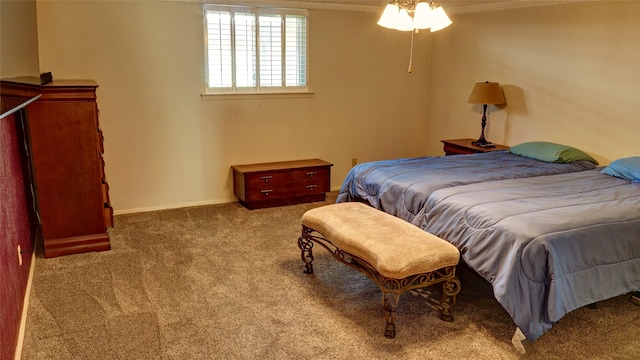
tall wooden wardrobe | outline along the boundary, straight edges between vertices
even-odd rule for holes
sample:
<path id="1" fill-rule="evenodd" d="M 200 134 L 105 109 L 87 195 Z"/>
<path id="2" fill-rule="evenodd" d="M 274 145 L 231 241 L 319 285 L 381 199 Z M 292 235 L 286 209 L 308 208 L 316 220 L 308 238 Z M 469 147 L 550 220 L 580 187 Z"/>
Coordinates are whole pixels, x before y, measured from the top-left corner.
<path id="1" fill-rule="evenodd" d="M 110 204 L 108 184 L 105 176 L 103 155 L 104 151 L 102 132 L 100 128 L 96 96 L 97 84 L 91 80 L 55 80 L 42 86 L 32 78 L 3 79 L 0 83 L 3 100 L 30 98 L 40 93 L 42 97 L 28 106 L 28 128 L 31 145 L 31 155 L 35 180 L 36 198 L 42 229 L 44 256 L 51 257 L 82 252 L 110 250 L 108 227 L 113 227 L 113 210 Z"/>

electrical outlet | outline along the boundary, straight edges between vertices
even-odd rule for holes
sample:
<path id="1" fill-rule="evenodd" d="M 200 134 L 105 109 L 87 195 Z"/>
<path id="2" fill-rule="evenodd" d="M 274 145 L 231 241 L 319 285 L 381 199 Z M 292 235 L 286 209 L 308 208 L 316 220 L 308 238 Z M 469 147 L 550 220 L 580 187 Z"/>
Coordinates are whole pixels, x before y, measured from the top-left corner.
<path id="1" fill-rule="evenodd" d="M 19 265 L 21 266 L 23 262 L 21 248 L 20 244 L 19 246 L 18 244 L 17 249 L 19 261 Z"/>
<path id="2" fill-rule="evenodd" d="M 353 167 L 358 164 L 358 162 L 357 158 L 352 158 L 352 167 Z"/>

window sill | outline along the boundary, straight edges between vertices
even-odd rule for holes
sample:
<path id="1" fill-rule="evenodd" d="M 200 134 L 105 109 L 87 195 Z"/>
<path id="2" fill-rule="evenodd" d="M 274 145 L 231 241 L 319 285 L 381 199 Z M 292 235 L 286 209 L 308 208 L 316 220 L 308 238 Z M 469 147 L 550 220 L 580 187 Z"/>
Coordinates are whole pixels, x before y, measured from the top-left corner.
<path id="1" fill-rule="evenodd" d="M 201 99 L 204 101 L 231 100 L 247 100 L 280 99 L 286 99 L 309 98 L 313 97 L 314 92 L 310 91 L 308 92 L 298 92 L 276 93 L 240 93 L 218 94 L 201 94 Z"/>

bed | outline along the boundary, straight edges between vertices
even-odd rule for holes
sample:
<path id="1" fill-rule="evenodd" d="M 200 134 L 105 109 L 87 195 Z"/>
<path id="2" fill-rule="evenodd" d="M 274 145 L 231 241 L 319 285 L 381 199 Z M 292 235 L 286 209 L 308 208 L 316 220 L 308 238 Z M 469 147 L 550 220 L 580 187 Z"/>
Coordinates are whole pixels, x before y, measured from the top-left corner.
<path id="1" fill-rule="evenodd" d="M 518 145 L 510 150 L 480 154 L 379 161 L 354 167 L 343 183 L 336 202 L 360 201 L 401 218 L 456 245 L 464 262 L 492 285 L 496 297 L 528 340 L 534 341 L 563 316 L 576 308 L 632 291 L 640 288 L 640 166 L 636 162 L 637 172 L 617 168 L 603 175 L 595 160 L 576 149 L 569 147 L 571 156 L 561 156 L 567 147 L 558 144 L 534 142 Z"/>
<path id="2" fill-rule="evenodd" d="M 528 340 L 533 341 L 549 329 L 567 313 L 582 306 L 640 289 L 640 182 L 603 174 L 598 168 L 582 172 L 478 183 L 436 190 L 428 199 L 431 210 L 422 228 L 454 244 L 461 252 L 461 257 L 468 266 L 491 284 L 496 298 L 509 314 Z"/>
<path id="3" fill-rule="evenodd" d="M 428 214 L 427 199 L 431 193 L 439 189 L 480 182 L 566 173 L 594 169 L 596 162 L 589 156 L 574 148 L 559 145 L 560 149 L 552 143 L 541 143 L 553 156 L 544 156 L 528 157 L 522 155 L 540 155 L 540 150 L 533 154 L 527 147 L 534 143 L 526 143 L 521 147 L 515 147 L 510 151 L 497 151 L 466 155 L 442 156 L 398 159 L 378 161 L 360 164 L 352 168 L 344 180 L 336 202 L 360 201 L 419 226 L 423 224 Z M 548 158 L 570 162 L 550 162 Z M 535 148 L 540 149 L 541 142 L 537 142 Z M 523 147 L 526 151 L 519 151 Z"/>

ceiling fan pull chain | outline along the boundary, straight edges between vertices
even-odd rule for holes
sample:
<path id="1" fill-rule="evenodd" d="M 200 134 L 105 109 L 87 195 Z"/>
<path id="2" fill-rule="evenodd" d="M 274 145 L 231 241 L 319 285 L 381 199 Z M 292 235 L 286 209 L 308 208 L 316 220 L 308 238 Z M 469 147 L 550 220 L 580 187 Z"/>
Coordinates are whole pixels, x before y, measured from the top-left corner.
<path id="1" fill-rule="evenodd" d="M 412 63 L 413 49 L 414 37 L 415 31 L 411 31 L 411 39 L 410 54 L 409 65 L 408 69 L 408 73 L 412 73 Z"/>

